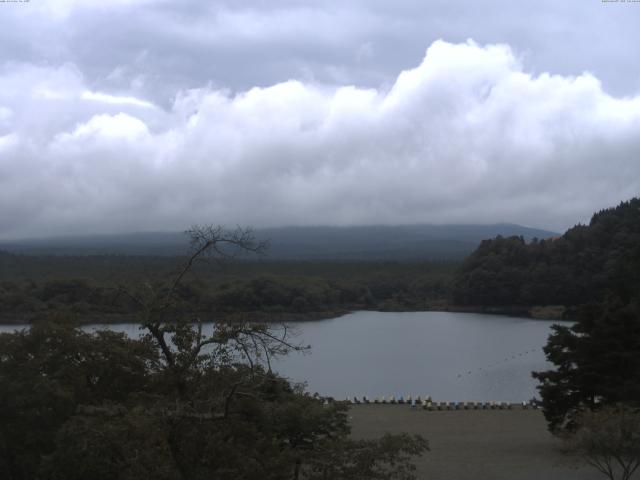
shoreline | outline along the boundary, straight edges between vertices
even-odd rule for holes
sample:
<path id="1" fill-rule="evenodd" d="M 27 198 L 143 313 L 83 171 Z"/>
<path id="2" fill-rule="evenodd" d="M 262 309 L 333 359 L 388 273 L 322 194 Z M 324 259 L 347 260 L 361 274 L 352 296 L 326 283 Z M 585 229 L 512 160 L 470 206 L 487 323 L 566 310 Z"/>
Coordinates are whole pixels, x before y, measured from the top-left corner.
<path id="1" fill-rule="evenodd" d="M 246 321 L 255 323 L 312 322 L 334 318 L 355 312 L 357 310 L 334 310 L 325 312 L 307 312 L 301 313 L 283 312 L 277 313 L 249 312 L 214 314 L 207 314 L 209 318 L 202 314 L 195 313 L 187 315 L 195 318 L 200 317 L 203 323 L 211 323 L 222 320 L 231 321 Z M 117 325 L 139 323 L 137 314 L 130 313 L 116 314 L 83 314 L 62 311 L 60 312 L 47 312 L 39 316 L 35 314 L 28 316 L 17 314 L 0 314 L 0 326 L 19 326 L 30 325 L 36 322 L 49 320 L 59 316 L 76 320 L 79 326 L 102 324 L 107 325 Z"/>
<path id="2" fill-rule="evenodd" d="M 574 322 L 569 318 L 557 318 L 553 315 L 537 314 L 541 308 L 544 313 L 548 307 L 524 307 L 512 306 L 496 307 L 440 305 L 432 308 L 426 307 L 411 309 L 381 309 L 349 308 L 309 312 L 273 312 L 255 311 L 230 313 L 226 312 L 214 314 L 201 312 L 194 312 L 188 316 L 204 318 L 202 323 L 211 323 L 220 319 L 228 321 L 245 321 L 259 323 L 312 322 L 335 318 L 359 311 L 404 313 L 419 312 L 437 312 L 468 313 L 510 316 L 528 318 L 536 320 L 548 320 L 562 322 Z M 40 315 L 32 313 L 31 315 L 6 313 L 0 314 L 0 326 L 13 326 L 30 325 L 37 321 L 45 320 L 58 316 L 64 316 L 78 321 L 78 325 L 88 325 L 99 324 L 112 325 L 138 323 L 136 313 L 91 313 L 83 314 L 75 312 L 60 312 L 44 312 Z M 553 306 L 552 312 L 558 312 L 558 306 Z"/>

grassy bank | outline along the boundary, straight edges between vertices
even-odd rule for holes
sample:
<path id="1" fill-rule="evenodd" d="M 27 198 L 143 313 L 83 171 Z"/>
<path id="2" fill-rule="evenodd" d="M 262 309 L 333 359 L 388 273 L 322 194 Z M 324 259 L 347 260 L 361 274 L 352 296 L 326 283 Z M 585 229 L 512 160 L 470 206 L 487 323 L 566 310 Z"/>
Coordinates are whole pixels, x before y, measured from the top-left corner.
<path id="1" fill-rule="evenodd" d="M 386 432 L 394 433 L 405 432 L 422 435 L 429 440 L 431 450 L 416 461 L 420 480 L 597 480 L 602 475 L 584 463 L 581 459 L 563 452 L 562 443 L 548 433 L 542 413 L 538 410 L 473 410 L 428 412 L 423 410 L 413 410 L 407 405 L 372 405 L 355 405 L 350 408 L 350 422 L 352 426 L 352 435 L 357 438 L 374 438 Z"/>

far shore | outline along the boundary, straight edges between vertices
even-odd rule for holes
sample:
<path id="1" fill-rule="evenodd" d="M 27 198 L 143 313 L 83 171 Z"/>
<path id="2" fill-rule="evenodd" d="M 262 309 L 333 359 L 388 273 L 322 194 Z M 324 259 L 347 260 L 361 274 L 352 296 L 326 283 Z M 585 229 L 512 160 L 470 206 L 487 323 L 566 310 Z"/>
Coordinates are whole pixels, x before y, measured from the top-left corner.
<path id="1" fill-rule="evenodd" d="M 424 480 L 600 480 L 603 476 L 579 457 L 565 452 L 563 443 L 548 433 L 542 411 L 532 409 L 494 410 L 427 411 L 404 405 L 361 404 L 350 406 L 349 419 L 352 429 L 352 436 L 356 438 L 374 438 L 386 433 L 399 433 L 420 434 L 429 441 L 431 450 L 415 461 L 417 468 L 417 479 Z"/>
<path id="2" fill-rule="evenodd" d="M 291 312 L 280 312 L 274 313 L 256 312 L 220 313 L 213 314 L 197 313 L 184 314 L 183 317 L 196 319 L 200 319 L 203 323 L 209 323 L 220 320 L 231 321 L 244 321 L 260 323 L 307 322 L 330 319 L 352 313 L 350 310 L 330 310 L 332 311 L 295 313 Z M 14 325 L 18 326 L 31 324 L 37 321 L 59 318 L 67 318 L 72 319 L 80 325 L 111 325 L 139 323 L 140 319 L 139 315 L 133 313 L 119 314 L 98 314 L 94 313 L 84 314 L 60 311 L 62 312 L 35 314 L 27 315 L 6 313 L 0 314 L 0 325 L 9 326 Z"/>
<path id="3" fill-rule="evenodd" d="M 525 306 L 510 306 L 494 307 L 472 306 L 439 305 L 434 307 L 424 307 L 413 309 L 393 309 L 387 308 L 369 310 L 365 308 L 335 309 L 323 311 L 301 312 L 266 312 L 262 311 L 209 313 L 203 312 L 197 312 L 185 314 L 194 318 L 199 318 L 206 323 L 222 319 L 230 321 L 246 321 L 258 323 L 309 322 L 334 318 L 358 311 L 393 312 L 450 312 L 501 315 L 562 322 L 572 320 L 566 317 L 566 308 L 562 306 L 529 307 Z M 0 325 L 8 326 L 15 325 L 29 325 L 36 321 L 61 317 L 75 319 L 79 325 L 108 324 L 127 324 L 139 322 L 139 316 L 134 313 L 85 313 L 59 311 L 61 312 L 46 312 L 26 314 L 6 312 L 0 313 Z"/>

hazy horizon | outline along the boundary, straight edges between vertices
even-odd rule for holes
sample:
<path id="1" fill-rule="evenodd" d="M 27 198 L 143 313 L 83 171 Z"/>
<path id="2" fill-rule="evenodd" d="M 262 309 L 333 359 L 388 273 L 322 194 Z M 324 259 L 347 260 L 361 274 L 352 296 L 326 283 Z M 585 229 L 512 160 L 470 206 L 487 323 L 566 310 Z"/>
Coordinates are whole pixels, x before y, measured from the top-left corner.
<path id="1" fill-rule="evenodd" d="M 420 224 L 388 224 L 334 225 L 325 224 L 293 225 L 276 225 L 264 227 L 256 227 L 249 225 L 219 225 L 229 230 L 233 230 L 237 228 L 247 228 L 256 232 L 279 230 L 308 229 L 334 229 L 381 228 L 409 228 L 432 227 L 438 228 L 479 227 L 489 227 L 510 226 L 519 227 L 526 229 L 544 231 L 554 235 L 564 233 L 564 231 L 557 231 L 541 227 L 505 222 L 497 222 L 493 223 L 471 223 L 449 224 L 445 223 L 439 224 L 426 223 Z M 113 232 L 83 232 L 70 234 L 44 235 L 25 237 L 0 237 L 0 243 L 27 241 L 78 239 L 97 237 L 101 238 L 143 235 L 177 235 L 186 234 L 192 225 L 181 229 L 167 230 L 149 230 Z"/>

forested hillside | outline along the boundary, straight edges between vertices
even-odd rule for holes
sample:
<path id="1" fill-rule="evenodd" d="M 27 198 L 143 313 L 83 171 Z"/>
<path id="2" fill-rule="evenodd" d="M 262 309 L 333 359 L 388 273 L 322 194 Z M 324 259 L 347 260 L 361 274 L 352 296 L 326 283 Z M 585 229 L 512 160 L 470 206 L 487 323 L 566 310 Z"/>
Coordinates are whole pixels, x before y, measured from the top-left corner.
<path id="1" fill-rule="evenodd" d="M 595 213 L 588 226 L 579 226 L 569 230 L 561 239 L 551 242 L 520 245 L 515 239 L 487 242 L 465 265 L 465 272 L 456 283 L 456 294 L 475 301 L 474 273 L 496 258 L 505 263 L 505 276 L 498 275 L 500 284 L 506 291 L 509 274 L 514 296 L 519 302 L 558 303 L 575 306 L 570 316 L 576 323 L 554 326 L 544 350 L 548 360 L 555 368 L 532 374 L 540 381 L 539 390 L 546 419 L 552 433 L 578 432 L 577 438 L 589 439 L 581 445 L 594 445 L 593 438 L 617 459 L 624 448 L 612 438 L 636 439 L 632 450 L 637 452 L 637 438 L 626 434 L 627 426 L 637 422 L 640 400 L 640 199 L 635 198 L 616 207 Z M 602 436 L 602 432 L 613 432 L 615 437 Z M 618 422 L 612 431 L 610 422 L 612 418 Z M 497 299 L 487 296 L 491 302 Z M 596 419 L 591 425 L 589 418 Z"/>
<path id="2" fill-rule="evenodd" d="M 522 237 L 499 237 L 481 242 L 476 251 L 463 263 L 453 283 L 452 297 L 454 304 L 463 305 L 496 306 L 515 305 L 555 305 L 576 306 L 589 302 L 603 300 L 608 293 L 613 294 L 626 303 L 640 286 L 640 199 L 635 198 L 616 207 L 596 212 L 588 225 L 576 225 L 560 237 L 544 240 L 525 241 Z"/>

